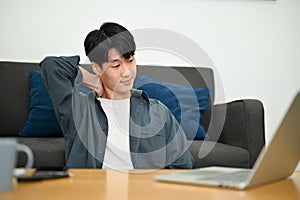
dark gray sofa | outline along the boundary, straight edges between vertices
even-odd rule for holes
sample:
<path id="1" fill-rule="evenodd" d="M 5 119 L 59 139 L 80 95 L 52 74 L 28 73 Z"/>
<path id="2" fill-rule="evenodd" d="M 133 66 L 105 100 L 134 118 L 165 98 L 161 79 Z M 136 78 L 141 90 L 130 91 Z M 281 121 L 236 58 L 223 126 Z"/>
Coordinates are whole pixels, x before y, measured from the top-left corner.
<path id="1" fill-rule="evenodd" d="M 161 80 L 196 87 L 208 87 L 210 90 L 210 102 L 208 108 L 204 113 L 202 123 L 208 131 L 209 140 L 205 141 L 189 141 L 190 145 L 189 149 L 196 161 L 194 167 L 196 168 L 215 165 L 220 166 L 225 166 L 251 168 L 255 162 L 262 148 L 265 144 L 264 123 L 264 109 L 262 104 L 259 100 L 253 99 L 244 99 L 218 105 L 214 105 L 214 81 L 213 70 L 206 68 L 180 67 L 144 66 L 138 66 L 138 74 L 151 76 Z M 33 69 L 40 69 L 38 63 L 12 62 L 6 62 L 2 61 L 0 64 L 0 85 L 2 93 L 0 100 L 1 113 L 0 116 L 0 137 L 16 137 L 20 142 L 28 145 L 32 150 L 34 154 L 34 167 L 45 166 L 62 166 L 65 164 L 64 155 L 64 142 L 62 137 L 54 138 L 24 138 L 18 137 L 18 133 L 23 127 L 29 112 L 29 71 Z M 25 161 L 25 156 L 19 153 L 17 166 L 22 166 Z M 226 110 L 224 118 L 223 114 Z"/>

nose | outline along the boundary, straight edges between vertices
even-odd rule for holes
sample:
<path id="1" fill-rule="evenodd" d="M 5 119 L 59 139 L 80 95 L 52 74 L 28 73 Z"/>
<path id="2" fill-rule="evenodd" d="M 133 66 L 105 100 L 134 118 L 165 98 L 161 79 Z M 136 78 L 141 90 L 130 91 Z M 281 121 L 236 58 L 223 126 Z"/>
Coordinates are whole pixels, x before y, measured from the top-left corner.
<path id="1" fill-rule="evenodd" d="M 122 77 L 126 77 L 131 75 L 131 72 L 129 64 L 125 63 L 123 63 L 122 70 L 123 68 L 122 73 Z"/>

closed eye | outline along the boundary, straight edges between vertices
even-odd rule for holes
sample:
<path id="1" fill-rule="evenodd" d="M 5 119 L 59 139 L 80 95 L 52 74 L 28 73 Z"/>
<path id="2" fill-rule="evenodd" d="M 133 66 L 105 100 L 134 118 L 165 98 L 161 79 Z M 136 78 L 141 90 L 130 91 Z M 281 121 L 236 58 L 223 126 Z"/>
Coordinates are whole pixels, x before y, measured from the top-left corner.
<path id="1" fill-rule="evenodd" d="M 119 64 L 117 65 L 110 66 L 113 68 L 117 68 L 121 65 Z"/>
<path id="2" fill-rule="evenodd" d="M 131 63 L 134 61 L 134 58 L 132 58 L 127 61 Z"/>

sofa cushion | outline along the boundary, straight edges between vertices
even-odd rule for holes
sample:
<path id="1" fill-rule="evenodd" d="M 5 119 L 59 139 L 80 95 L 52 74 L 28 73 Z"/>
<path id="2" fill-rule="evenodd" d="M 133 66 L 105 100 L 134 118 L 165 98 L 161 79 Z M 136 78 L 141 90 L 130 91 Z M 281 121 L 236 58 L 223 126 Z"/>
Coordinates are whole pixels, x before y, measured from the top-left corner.
<path id="1" fill-rule="evenodd" d="M 63 135 L 57 120 L 50 97 L 46 88 L 42 80 L 41 71 L 36 70 L 32 70 L 30 73 L 30 112 L 27 120 L 23 128 L 19 133 L 19 136 L 24 137 L 57 137 Z"/>
<path id="2" fill-rule="evenodd" d="M 209 99 L 209 92 L 208 88 L 194 88 L 168 82 L 161 81 L 151 77 L 147 76 L 137 76 L 134 85 L 135 88 L 140 89 L 146 92 L 150 98 L 156 99 L 160 101 L 167 106 L 180 124 L 184 131 L 186 135 L 187 139 L 193 140 L 191 139 L 200 140 L 207 139 L 207 135 L 205 129 L 200 122 L 202 117 L 203 113 L 207 107 Z"/>
<path id="3" fill-rule="evenodd" d="M 34 159 L 34 168 L 44 166 L 65 166 L 64 149 L 64 138 L 23 138 L 19 137 L 18 142 L 29 146 L 33 153 Z M 17 167 L 21 167 L 25 166 L 27 158 L 26 159 L 26 154 L 19 152 L 18 155 Z"/>
<path id="4" fill-rule="evenodd" d="M 245 149 L 240 147 L 209 141 L 197 141 L 189 141 L 189 149 L 194 159 L 195 159 L 194 168 L 198 168 L 212 166 L 236 167 L 245 168 L 251 168 L 250 161 L 250 157 L 249 152 Z"/>

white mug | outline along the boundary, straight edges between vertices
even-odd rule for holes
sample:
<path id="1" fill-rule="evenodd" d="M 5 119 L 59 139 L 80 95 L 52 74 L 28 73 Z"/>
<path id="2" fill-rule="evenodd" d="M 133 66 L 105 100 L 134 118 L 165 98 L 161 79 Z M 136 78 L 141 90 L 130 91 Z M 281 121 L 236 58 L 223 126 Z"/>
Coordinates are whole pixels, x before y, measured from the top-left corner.
<path id="1" fill-rule="evenodd" d="M 28 169 L 32 168 L 33 164 L 33 154 L 30 148 L 27 146 L 23 144 L 19 144 L 16 139 L 12 138 L 0 138 L 0 191 L 10 190 L 12 187 L 12 181 L 14 176 L 20 176 L 26 173 Z M 16 160 L 18 151 L 20 151 L 24 152 L 27 156 L 27 162 L 24 168 L 22 169 L 15 170 Z"/>

